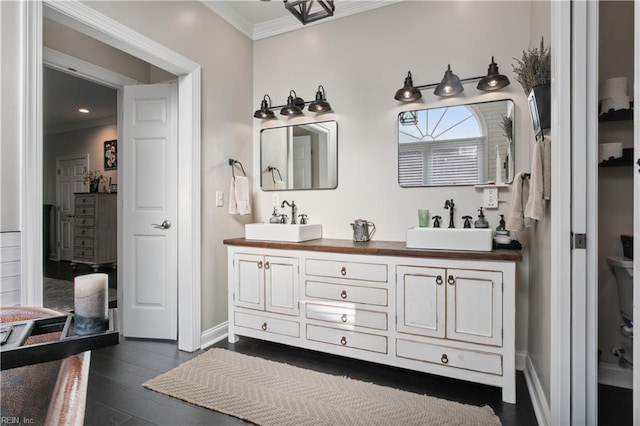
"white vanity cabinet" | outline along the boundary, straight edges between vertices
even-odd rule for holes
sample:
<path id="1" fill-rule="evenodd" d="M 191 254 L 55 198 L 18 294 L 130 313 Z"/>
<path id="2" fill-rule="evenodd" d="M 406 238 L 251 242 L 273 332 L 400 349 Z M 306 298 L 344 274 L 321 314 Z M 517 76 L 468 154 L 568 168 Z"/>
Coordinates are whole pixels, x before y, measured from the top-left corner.
<path id="1" fill-rule="evenodd" d="M 521 256 L 519 252 L 500 251 L 488 252 L 451 252 L 408 249 L 400 242 L 377 242 L 359 243 L 343 240 L 314 240 L 302 243 L 278 243 L 234 239 L 225 241 L 229 252 L 229 341 L 236 341 L 239 336 L 247 336 L 398 367 L 501 387 L 504 401 L 515 403 L 515 263 Z"/>

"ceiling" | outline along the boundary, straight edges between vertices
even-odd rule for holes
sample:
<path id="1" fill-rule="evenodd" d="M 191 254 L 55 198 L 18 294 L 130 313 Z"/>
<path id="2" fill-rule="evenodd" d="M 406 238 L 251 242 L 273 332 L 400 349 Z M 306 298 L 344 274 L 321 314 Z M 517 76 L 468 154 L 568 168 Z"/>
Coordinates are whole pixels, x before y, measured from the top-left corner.
<path id="1" fill-rule="evenodd" d="M 117 94 L 115 90 L 45 66 L 43 73 L 44 88 L 43 95 L 44 108 L 43 121 L 45 133 L 54 133 L 116 122 L 117 112 Z M 285 8 L 282 0 L 263 1 L 259 0 L 201 0 L 203 4 L 250 38 L 256 40 L 299 29 L 305 27 Z M 335 2 L 335 15 L 306 25 L 318 25 L 347 16 L 393 4 L 401 0 L 343 0 Z M 89 114 L 78 113 L 78 108 L 86 108 L 90 110 Z M 315 4 L 312 8 L 312 12 L 321 6 Z"/>

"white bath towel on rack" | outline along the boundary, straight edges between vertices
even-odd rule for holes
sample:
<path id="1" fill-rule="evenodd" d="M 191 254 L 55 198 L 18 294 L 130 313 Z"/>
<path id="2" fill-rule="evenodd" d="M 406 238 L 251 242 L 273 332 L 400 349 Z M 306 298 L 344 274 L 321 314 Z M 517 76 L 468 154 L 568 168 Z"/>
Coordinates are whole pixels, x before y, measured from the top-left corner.
<path id="1" fill-rule="evenodd" d="M 246 215 L 251 214 L 249 187 L 249 182 L 247 177 L 243 176 L 236 176 L 231 179 L 229 194 L 229 214 Z"/>
<path id="2" fill-rule="evenodd" d="M 525 207 L 524 216 L 537 221 L 543 220 L 545 215 L 545 201 L 550 199 L 550 140 L 540 140 L 535 143 L 531 167 L 530 187 L 529 198 Z"/>
<path id="3" fill-rule="evenodd" d="M 284 181 L 280 180 L 275 180 L 273 183 L 273 188 L 283 190 L 281 189 L 286 189 L 286 185 Z"/>
<path id="4" fill-rule="evenodd" d="M 512 195 L 506 221 L 506 229 L 513 232 L 520 232 L 526 227 L 530 226 L 535 222 L 532 220 L 524 216 L 525 206 L 529 197 L 529 178 L 524 176 L 524 173 L 517 173 L 513 180 L 512 187 Z"/>

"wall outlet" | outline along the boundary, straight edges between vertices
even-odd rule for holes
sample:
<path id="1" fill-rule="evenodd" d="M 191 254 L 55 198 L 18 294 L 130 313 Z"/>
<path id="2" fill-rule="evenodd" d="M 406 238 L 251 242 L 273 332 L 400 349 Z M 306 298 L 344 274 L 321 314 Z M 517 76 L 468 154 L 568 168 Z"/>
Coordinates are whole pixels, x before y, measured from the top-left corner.
<path id="1" fill-rule="evenodd" d="M 498 188 L 485 188 L 484 191 L 484 207 L 485 209 L 489 209 L 498 208 Z"/>
<path id="2" fill-rule="evenodd" d="M 224 196 L 222 191 L 216 191 L 215 196 L 215 205 L 218 207 L 222 207 L 224 204 Z"/>
<path id="3" fill-rule="evenodd" d="M 272 207 L 280 207 L 279 196 L 278 194 L 272 194 Z"/>

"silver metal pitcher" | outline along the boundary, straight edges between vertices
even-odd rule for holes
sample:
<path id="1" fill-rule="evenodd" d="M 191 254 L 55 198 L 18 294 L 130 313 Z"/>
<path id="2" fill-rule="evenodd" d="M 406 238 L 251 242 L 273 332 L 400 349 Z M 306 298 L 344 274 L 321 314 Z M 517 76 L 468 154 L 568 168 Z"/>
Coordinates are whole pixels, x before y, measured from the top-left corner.
<path id="1" fill-rule="evenodd" d="M 366 220 L 361 219 L 357 219 L 351 224 L 353 231 L 353 240 L 356 242 L 365 242 L 369 241 L 374 234 L 376 229 L 375 224 Z M 369 230 L 370 225 L 373 229 Z"/>

